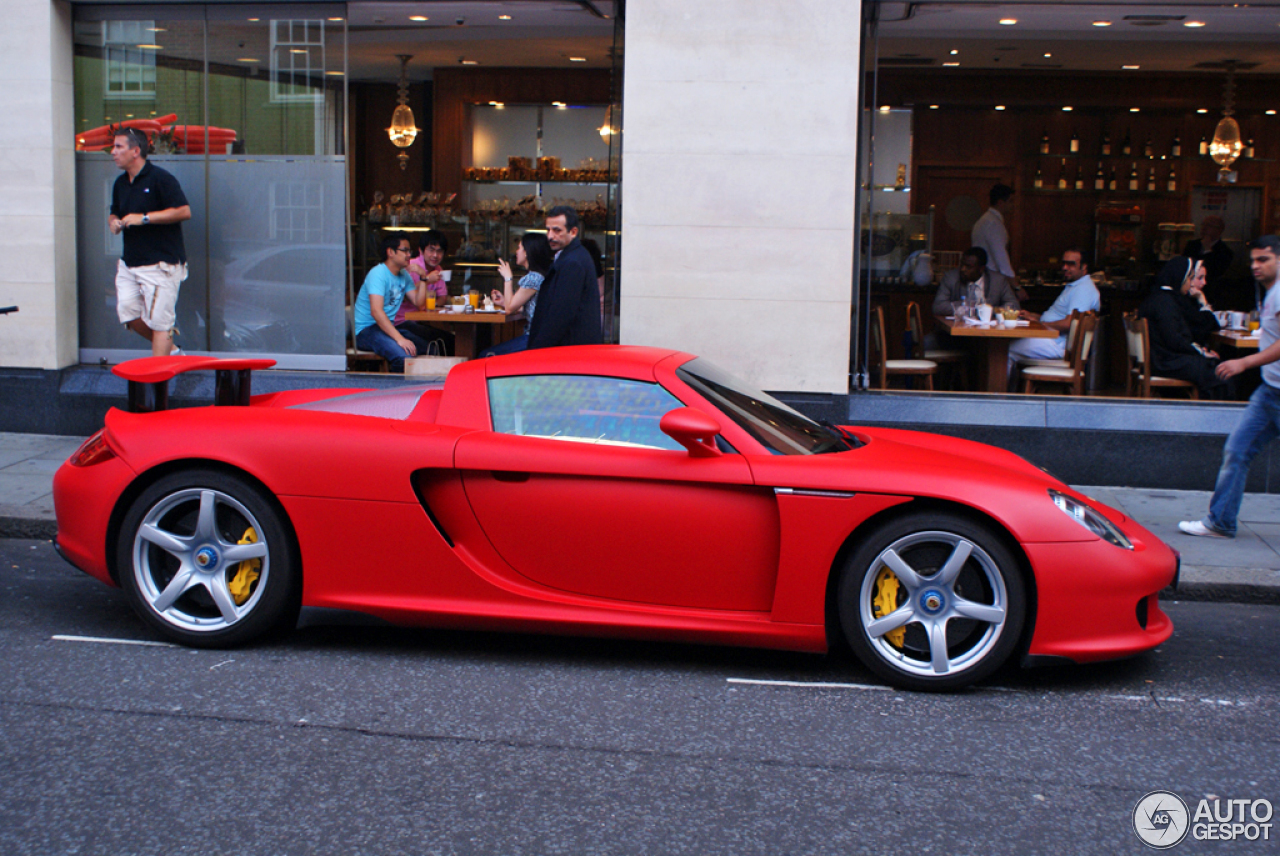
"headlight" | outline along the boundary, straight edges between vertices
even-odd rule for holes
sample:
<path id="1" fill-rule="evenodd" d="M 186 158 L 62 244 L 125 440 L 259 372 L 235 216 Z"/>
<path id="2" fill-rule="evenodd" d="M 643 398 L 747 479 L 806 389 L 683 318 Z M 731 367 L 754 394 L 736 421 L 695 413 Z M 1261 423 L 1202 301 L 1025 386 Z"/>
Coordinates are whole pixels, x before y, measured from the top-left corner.
<path id="1" fill-rule="evenodd" d="M 1132 550 L 1133 546 L 1127 537 L 1110 521 L 1091 507 L 1080 501 L 1055 490 L 1050 489 L 1048 492 L 1056 506 L 1078 523 L 1100 538 L 1124 549 Z"/>

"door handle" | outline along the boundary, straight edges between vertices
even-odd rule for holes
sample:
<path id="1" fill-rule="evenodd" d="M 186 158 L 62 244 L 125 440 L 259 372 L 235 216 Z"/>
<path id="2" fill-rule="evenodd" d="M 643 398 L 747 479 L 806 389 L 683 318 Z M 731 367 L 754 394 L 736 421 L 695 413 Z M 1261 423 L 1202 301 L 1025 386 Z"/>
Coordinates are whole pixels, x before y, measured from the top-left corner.
<path id="1" fill-rule="evenodd" d="M 500 482 L 509 482 L 513 483 L 526 482 L 530 479 L 530 472 L 504 471 L 492 471 L 492 475 L 494 479 Z"/>

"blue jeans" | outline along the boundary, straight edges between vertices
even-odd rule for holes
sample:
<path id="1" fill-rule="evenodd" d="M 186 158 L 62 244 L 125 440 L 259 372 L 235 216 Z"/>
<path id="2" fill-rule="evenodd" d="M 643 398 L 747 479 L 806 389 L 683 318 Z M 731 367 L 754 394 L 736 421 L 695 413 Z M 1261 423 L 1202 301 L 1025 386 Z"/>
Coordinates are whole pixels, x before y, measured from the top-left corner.
<path id="1" fill-rule="evenodd" d="M 479 356 L 483 358 L 520 352 L 527 350 L 528 335 L 526 333 L 511 339 L 498 345 L 493 346 L 482 351 Z"/>
<path id="2" fill-rule="evenodd" d="M 356 337 L 356 344 L 359 349 L 374 352 L 388 360 L 390 372 L 404 373 L 404 359 L 410 355 L 393 339 L 374 324 L 361 331 Z M 399 330 L 402 336 L 414 344 L 419 355 L 425 355 L 428 347 L 427 341 L 411 331 Z"/>
<path id="3" fill-rule="evenodd" d="M 1227 439 L 1208 515 L 1202 522 L 1207 527 L 1234 537 L 1238 526 L 1238 516 L 1250 464 L 1265 446 L 1280 435 L 1280 390 L 1263 383 L 1254 392 L 1242 417 Z"/>

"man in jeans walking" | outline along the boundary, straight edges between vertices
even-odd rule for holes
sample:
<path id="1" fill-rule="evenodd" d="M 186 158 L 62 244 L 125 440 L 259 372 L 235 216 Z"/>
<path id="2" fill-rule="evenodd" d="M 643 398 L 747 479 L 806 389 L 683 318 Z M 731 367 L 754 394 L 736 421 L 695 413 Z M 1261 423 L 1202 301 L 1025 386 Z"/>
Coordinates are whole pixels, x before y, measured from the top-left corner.
<path id="1" fill-rule="evenodd" d="M 1280 255 L 1280 236 L 1266 235 L 1250 244 L 1251 273 L 1266 292 L 1260 315 L 1260 346 L 1258 352 L 1245 357 L 1220 363 L 1215 370 L 1220 378 L 1227 379 L 1253 367 L 1260 367 L 1263 383 L 1255 390 L 1243 415 L 1226 442 L 1221 466 L 1207 516 L 1201 520 L 1181 521 L 1178 528 L 1188 535 L 1232 538 L 1236 535 L 1239 511 L 1250 464 L 1262 449 L 1280 434 L 1280 292 L 1277 286 L 1277 260 Z"/>

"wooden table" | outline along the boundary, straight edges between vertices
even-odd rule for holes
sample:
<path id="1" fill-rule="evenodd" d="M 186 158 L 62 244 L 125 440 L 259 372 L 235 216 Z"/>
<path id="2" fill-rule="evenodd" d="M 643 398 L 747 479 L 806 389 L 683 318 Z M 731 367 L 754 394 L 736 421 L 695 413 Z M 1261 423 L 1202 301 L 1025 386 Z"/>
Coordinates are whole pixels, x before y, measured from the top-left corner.
<path id="1" fill-rule="evenodd" d="M 1060 332 L 1037 321 L 1032 321 L 1026 326 L 1006 327 L 1002 325 L 983 326 L 966 324 L 955 319 L 935 316 L 938 322 L 949 329 L 952 336 L 960 338 L 971 338 L 977 341 L 980 352 L 979 375 L 979 388 L 989 392 L 1003 393 L 1007 391 L 1008 375 L 1008 353 L 1011 340 L 1025 338 L 1056 338 Z"/>
<path id="2" fill-rule="evenodd" d="M 406 311 L 405 320 L 425 322 L 452 332 L 455 336 L 455 356 L 473 358 L 484 348 L 503 342 L 520 334 L 520 326 L 525 318 L 523 311 L 509 315 L 502 312 L 489 312 L 457 313 L 434 310 Z M 479 333 L 484 330 L 483 342 L 478 343 Z"/>
<path id="3" fill-rule="evenodd" d="M 1216 344 L 1241 350 L 1258 350 L 1260 345 L 1257 332 L 1251 332 L 1223 329 L 1213 333 L 1212 340 Z"/>

